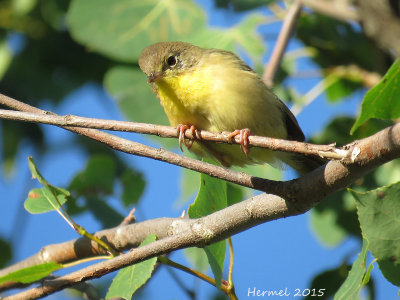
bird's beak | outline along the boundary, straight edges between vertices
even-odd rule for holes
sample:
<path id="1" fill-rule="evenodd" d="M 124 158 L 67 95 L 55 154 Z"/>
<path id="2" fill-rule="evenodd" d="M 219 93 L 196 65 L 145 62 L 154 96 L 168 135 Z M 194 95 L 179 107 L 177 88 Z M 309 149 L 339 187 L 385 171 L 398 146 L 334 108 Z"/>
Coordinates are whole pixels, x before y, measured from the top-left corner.
<path id="1" fill-rule="evenodd" d="M 152 72 L 148 77 L 148 82 L 151 83 L 156 81 L 162 77 L 162 74 L 157 72 Z"/>

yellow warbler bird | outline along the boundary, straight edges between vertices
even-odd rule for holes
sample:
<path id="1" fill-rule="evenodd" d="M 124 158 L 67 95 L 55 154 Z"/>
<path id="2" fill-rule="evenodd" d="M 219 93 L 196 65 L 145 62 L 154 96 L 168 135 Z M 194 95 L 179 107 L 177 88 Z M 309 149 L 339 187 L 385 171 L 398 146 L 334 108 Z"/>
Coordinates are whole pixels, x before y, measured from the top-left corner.
<path id="1" fill-rule="evenodd" d="M 218 132 L 227 131 L 234 132 L 232 136 L 240 133 L 244 146 L 249 133 L 257 135 L 290 140 L 304 141 L 305 137 L 294 116 L 281 100 L 269 89 L 265 85 L 259 76 L 245 63 L 233 53 L 217 49 L 206 49 L 182 42 L 160 42 L 143 49 L 139 59 L 139 65 L 142 71 L 146 74 L 154 92 L 163 107 L 171 125 L 181 129 L 180 142 L 182 142 L 184 130 L 190 128 Z M 220 144 L 197 140 L 187 148 L 195 153 L 203 157 L 208 155 L 217 159 L 224 166 L 268 163 L 273 164 L 280 160 L 302 174 L 317 168 L 324 163 L 321 159 L 294 153 L 275 152 L 267 149 L 253 148 L 248 152 L 246 147 L 242 147 L 243 151 L 236 144 Z"/>

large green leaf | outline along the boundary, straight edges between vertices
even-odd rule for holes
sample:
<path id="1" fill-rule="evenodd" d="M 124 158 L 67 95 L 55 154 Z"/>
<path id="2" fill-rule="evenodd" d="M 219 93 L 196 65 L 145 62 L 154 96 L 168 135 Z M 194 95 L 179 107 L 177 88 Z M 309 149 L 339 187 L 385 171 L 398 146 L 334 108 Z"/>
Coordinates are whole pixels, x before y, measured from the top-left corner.
<path id="1" fill-rule="evenodd" d="M 116 298 L 131 299 L 134 292 L 142 286 L 150 278 L 158 258 L 154 257 L 144 261 L 128 267 L 124 268 L 120 270 L 110 286 L 105 299 Z M 152 243 L 156 240 L 156 235 L 151 234 L 139 245 L 142 246 Z"/>
<path id="2" fill-rule="evenodd" d="M 265 50 L 265 46 L 261 37 L 257 32 L 258 26 L 262 24 L 265 20 L 264 16 L 257 14 L 252 14 L 236 25 L 226 29 L 208 28 L 204 28 L 199 30 L 186 40 L 186 41 L 205 48 L 215 48 L 222 49 L 234 52 L 238 50 L 243 50 L 246 52 L 256 65 L 260 65 L 262 56 Z"/>
<path id="3" fill-rule="evenodd" d="M 183 40 L 188 36 L 205 26 L 205 14 L 198 6 L 191 1 L 183 0 L 153 0 L 143 1 L 121 0 L 117 1 L 101 0 L 73 0 L 67 14 L 67 19 L 72 35 L 76 40 L 90 48 L 114 59 L 133 62 L 137 61 L 143 47 L 156 42 L 168 40 Z"/>
<path id="4" fill-rule="evenodd" d="M 400 285 L 400 241 L 399 237 L 400 227 L 399 217 L 400 213 L 400 204 L 399 200 L 400 190 L 400 182 L 388 186 L 380 188 L 363 193 L 350 190 L 357 201 L 358 214 L 363 236 L 369 241 L 369 250 L 378 261 L 379 267 L 383 274 L 389 281 L 398 286 Z"/>
<path id="5" fill-rule="evenodd" d="M 362 104 L 361 113 L 351 130 L 351 134 L 362 124 L 370 118 L 389 119 L 394 119 L 400 117 L 400 64 L 398 59 L 391 67 L 381 81 L 374 87 L 368 91 L 363 100 Z"/>
<path id="6" fill-rule="evenodd" d="M 188 213 L 191 218 L 197 218 L 208 215 L 223 208 L 227 207 L 227 187 L 225 181 L 202 174 L 201 173 L 200 180 L 201 180 L 199 192 L 194 203 L 189 206 Z M 219 242 L 205 247 L 205 252 L 214 275 L 217 287 L 220 287 L 222 276 L 223 266 L 225 258 L 226 246 L 226 241 L 221 241 Z"/>

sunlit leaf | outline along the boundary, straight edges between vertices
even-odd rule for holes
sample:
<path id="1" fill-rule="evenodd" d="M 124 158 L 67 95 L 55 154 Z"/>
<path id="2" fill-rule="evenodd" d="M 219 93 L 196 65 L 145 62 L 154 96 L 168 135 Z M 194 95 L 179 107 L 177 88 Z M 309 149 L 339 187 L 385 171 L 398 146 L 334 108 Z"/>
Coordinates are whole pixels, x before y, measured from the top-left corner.
<path id="1" fill-rule="evenodd" d="M 352 128 L 350 133 L 354 133 L 357 128 L 367 120 L 371 118 L 386 119 L 394 119 L 400 117 L 400 64 L 397 60 L 391 67 L 381 81 L 374 87 L 368 91 L 363 100 L 362 104 L 361 113 Z"/>
<path id="2" fill-rule="evenodd" d="M 28 197 L 24 203 L 24 208 L 29 212 L 33 214 L 39 214 L 58 209 L 61 205 L 65 203 L 70 195 L 69 191 L 63 189 L 50 186 L 51 187 L 46 187 L 33 189 L 28 193 Z"/>
<path id="3" fill-rule="evenodd" d="M 366 258 L 368 247 L 368 241 L 364 239 L 363 244 L 362 250 L 358 255 L 358 257 L 354 262 L 350 271 L 347 278 L 335 295 L 334 300 L 358 299 L 358 295 L 361 289 L 364 285 L 364 282 L 363 282 L 366 271 Z"/>
<path id="4" fill-rule="evenodd" d="M 22 269 L 10 273 L 0 278 L 0 284 L 9 281 L 23 283 L 29 283 L 34 282 L 42 278 L 47 276 L 53 272 L 64 267 L 62 265 L 54 262 L 48 262 L 50 263 L 45 263 Z"/>
<path id="5" fill-rule="evenodd" d="M 205 14 L 194 2 L 185 0 L 163 0 L 141 1 L 121 0 L 117 1 L 99 0 L 74 0 L 71 4 L 67 15 L 67 19 L 72 35 L 76 40 L 90 48 L 114 59 L 136 62 L 143 48 L 153 43 L 168 40 L 183 40 L 188 36 L 205 26 Z"/>

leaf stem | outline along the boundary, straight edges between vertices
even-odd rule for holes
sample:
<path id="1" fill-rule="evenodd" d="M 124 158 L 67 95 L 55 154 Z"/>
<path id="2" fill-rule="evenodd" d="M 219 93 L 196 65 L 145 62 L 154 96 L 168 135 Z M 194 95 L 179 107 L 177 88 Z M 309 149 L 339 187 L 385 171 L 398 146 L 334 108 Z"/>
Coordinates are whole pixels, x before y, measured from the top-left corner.
<path id="1" fill-rule="evenodd" d="M 202 280 L 207 282 L 215 287 L 216 287 L 216 283 L 214 279 L 202 273 L 185 266 L 182 265 L 171 260 L 164 256 L 159 256 L 158 259 L 159 262 L 172 267 L 176 268 L 194 276 L 197 277 Z M 230 284 L 226 281 L 222 279 L 221 286 L 221 290 L 232 300 L 236 300 L 238 299 L 235 294 L 233 287 L 234 286 Z"/>

